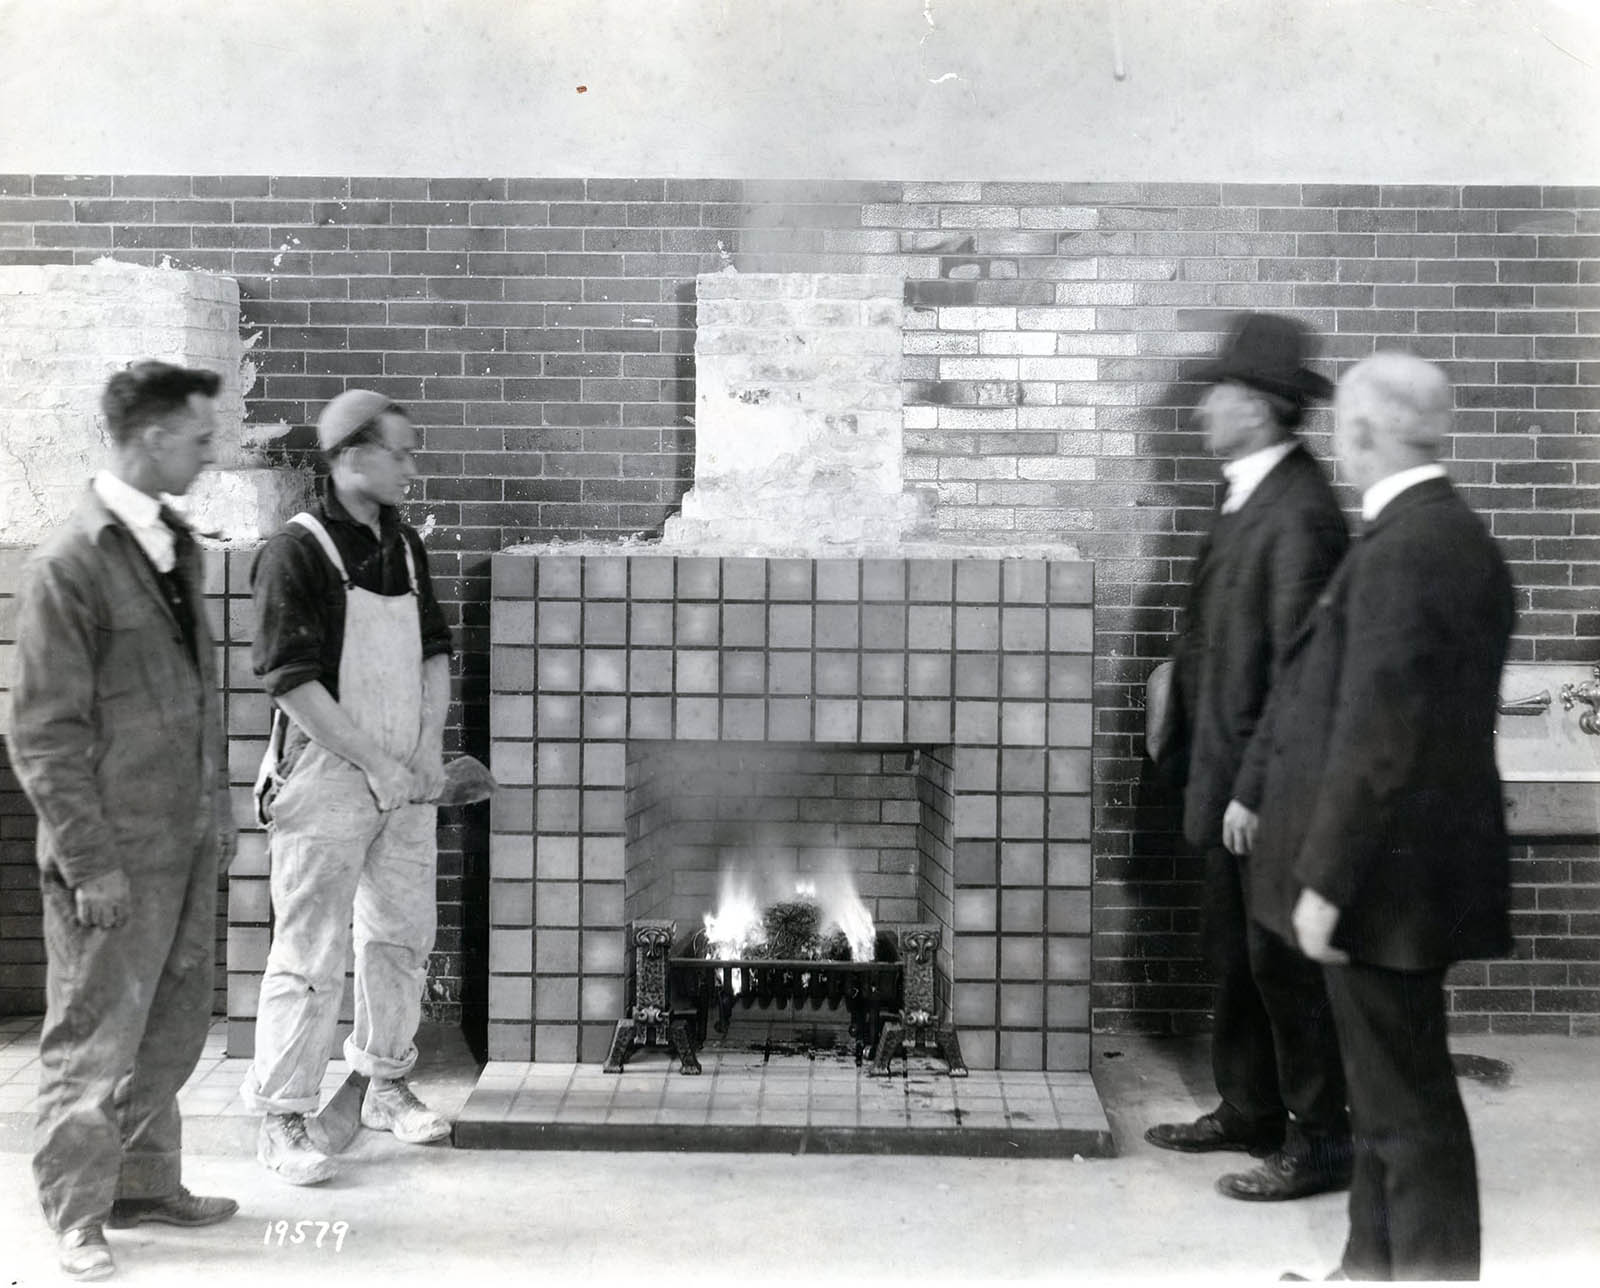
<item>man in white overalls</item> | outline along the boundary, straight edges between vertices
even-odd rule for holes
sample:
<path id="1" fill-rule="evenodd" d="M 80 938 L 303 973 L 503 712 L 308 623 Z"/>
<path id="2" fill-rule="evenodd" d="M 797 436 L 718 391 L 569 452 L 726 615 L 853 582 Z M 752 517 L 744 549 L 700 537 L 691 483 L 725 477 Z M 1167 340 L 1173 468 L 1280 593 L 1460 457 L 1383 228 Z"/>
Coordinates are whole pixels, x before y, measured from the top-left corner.
<path id="1" fill-rule="evenodd" d="M 315 1111 L 337 1024 L 348 947 L 354 934 L 354 1027 L 343 1048 L 352 1071 L 370 1078 L 360 1121 L 413 1144 L 441 1139 L 449 1124 L 415 1097 L 405 1080 L 418 1057 L 414 1043 L 436 923 L 436 808 L 430 804 L 443 784 L 442 735 L 449 699 L 450 634 L 433 592 L 421 538 L 396 512 L 415 471 L 416 431 L 400 406 L 372 391 L 350 390 L 329 402 L 318 421 L 318 444 L 331 472 L 324 499 L 314 514 L 299 514 L 261 550 L 251 577 L 257 621 L 252 663 L 278 707 L 273 746 L 281 740 L 268 825 L 274 933 L 259 1000 L 254 1061 L 241 1091 L 248 1107 L 263 1114 L 258 1160 L 292 1184 L 313 1184 L 333 1177 L 336 1165 L 306 1136 L 305 1114 Z"/>

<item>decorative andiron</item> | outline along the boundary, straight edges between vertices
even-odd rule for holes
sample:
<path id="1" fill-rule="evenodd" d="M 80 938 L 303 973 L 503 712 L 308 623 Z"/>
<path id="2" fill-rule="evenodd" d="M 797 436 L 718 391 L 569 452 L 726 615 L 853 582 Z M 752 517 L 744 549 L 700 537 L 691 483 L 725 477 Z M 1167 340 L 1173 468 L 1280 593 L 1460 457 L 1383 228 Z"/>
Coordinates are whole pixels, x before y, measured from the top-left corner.
<path id="1" fill-rule="evenodd" d="M 633 1002 L 628 1015 L 617 1022 L 611 1049 L 604 1066 L 606 1073 L 621 1073 L 628 1058 L 641 1045 L 654 1045 L 658 1030 L 662 1032 L 671 1053 L 681 1061 L 681 1074 L 694 1076 L 702 1071 L 689 1036 L 685 1020 L 673 1012 L 669 991 L 668 959 L 676 937 L 676 923 L 670 920 L 641 919 L 633 923 L 631 933 Z"/>
<path id="2" fill-rule="evenodd" d="M 884 1017 L 869 1074 L 880 1076 L 889 1075 L 891 1062 L 910 1042 L 926 1050 L 929 1041 L 948 1065 L 950 1077 L 965 1077 L 968 1073 L 953 1023 L 940 1018 L 934 963 L 942 934 L 938 926 L 918 925 L 899 929 L 900 960 L 902 968 L 902 1008 L 898 1014 Z"/>

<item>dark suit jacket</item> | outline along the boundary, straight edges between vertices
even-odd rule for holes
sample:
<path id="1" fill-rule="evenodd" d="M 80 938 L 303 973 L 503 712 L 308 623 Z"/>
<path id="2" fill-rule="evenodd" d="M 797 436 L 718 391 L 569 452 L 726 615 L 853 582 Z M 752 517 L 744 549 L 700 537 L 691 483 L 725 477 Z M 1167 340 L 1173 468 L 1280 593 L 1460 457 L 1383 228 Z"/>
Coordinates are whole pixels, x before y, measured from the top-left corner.
<path id="1" fill-rule="evenodd" d="M 1266 476 L 1237 513 L 1221 517 L 1196 561 L 1184 634 L 1177 649 L 1181 693 L 1190 734 L 1183 830 L 1191 844 L 1202 847 L 1220 845 L 1222 815 L 1235 793 L 1235 779 L 1292 639 L 1348 546 L 1345 523 L 1323 469 L 1303 446 L 1299 444 Z"/>
<path id="2" fill-rule="evenodd" d="M 1415 485 L 1393 499 L 1354 547 L 1302 632 L 1241 778 L 1242 802 L 1260 809 L 1260 826 L 1250 866 L 1252 916 L 1292 943 L 1291 912 L 1302 888 L 1313 888 L 1342 909 L 1334 941 L 1358 962 L 1399 970 L 1435 969 L 1457 960 L 1501 954 L 1509 948 L 1509 858 L 1494 743 L 1498 687 L 1513 620 L 1512 586 L 1506 565 L 1487 529 L 1444 478 Z"/>

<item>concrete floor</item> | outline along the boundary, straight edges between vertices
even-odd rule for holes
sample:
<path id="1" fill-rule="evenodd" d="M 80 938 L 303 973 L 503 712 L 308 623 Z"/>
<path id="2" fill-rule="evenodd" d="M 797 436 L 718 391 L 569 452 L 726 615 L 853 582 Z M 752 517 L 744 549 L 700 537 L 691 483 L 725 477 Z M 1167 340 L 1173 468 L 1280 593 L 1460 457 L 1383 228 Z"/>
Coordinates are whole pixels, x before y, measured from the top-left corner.
<path id="1" fill-rule="evenodd" d="M 719 1284 L 1033 1280 L 1272 1283 L 1285 1268 L 1319 1276 L 1336 1263 L 1345 1227 L 1343 1194 L 1282 1205 L 1245 1205 L 1216 1196 L 1210 1183 L 1243 1156 L 1187 1157 L 1150 1149 L 1139 1137 L 1147 1124 L 1208 1109 L 1211 1099 L 1204 1043 L 1107 1038 L 1098 1040 L 1094 1068 L 1122 1156 L 1094 1161 L 854 1156 L 481 1151 L 408 1147 L 366 1131 L 348 1154 L 342 1175 L 329 1186 L 295 1190 L 262 1171 L 249 1156 L 249 1123 L 235 1115 L 192 1113 L 186 1181 L 200 1192 L 232 1194 L 242 1211 L 228 1224 L 190 1233 L 155 1226 L 110 1233 L 122 1283 L 154 1285 L 319 1284 L 609 1283 L 629 1279 Z M 1502 1282 L 1594 1282 L 1600 1255 L 1600 1039 L 1471 1038 L 1458 1049 L 1511 1062 L 1509 1086 L 1463 1083 L 1479 1152 L 1485 1212 L 1485 1279 Z M 0 1138 L 0 1284 L 62 1284 L 35 1202 L 19 1113 L 8 1103 Z M 439 1108 L 457 1113 L 472 1085 L 457 1046 L 445 1041 L 430 1048 L 414 1082 Z M 301 1245 L 269 1246 L 264 1237 L 277 1221 L 348 1222 L 342 1250 L 310 1224 Z"/>

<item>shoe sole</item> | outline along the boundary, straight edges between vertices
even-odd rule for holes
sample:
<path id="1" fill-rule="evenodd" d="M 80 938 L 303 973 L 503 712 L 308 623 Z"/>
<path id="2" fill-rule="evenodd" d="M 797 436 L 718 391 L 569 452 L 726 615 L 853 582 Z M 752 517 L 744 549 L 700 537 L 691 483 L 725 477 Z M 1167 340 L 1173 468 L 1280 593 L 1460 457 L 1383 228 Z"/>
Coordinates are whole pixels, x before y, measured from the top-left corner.
<path id="1" fill-rule="evenodd" d="M 1200 1154 L 1216 1152 L 1233 1152 L 1244 1153 L 1257 1158 L 1264 1158 L 1277 1151 L 1281 1146 L 1277 1144 L 1271 1145 L 1240 1142 L 1193 1144 L 1159 1140 L 1154 1138 L 1147 1132 L 1144 1137 L 1146 1143 L 1164 1150 L 1189 1154 Z"/>
<path id="2" fill-rule="evenodd" d="M 106 1263 L 78 1271 L 73 1271 L 65 1266 L 61 1266 L 62 1273 L 74 1282 L 93 1282 L 111 1278 L 115 1273 L 115 1263 Z"/>
<path id="3" fill-rule="evenodd" d="M 390 1123 L 369 1121 L 363 1117 L 362 1126 L 370 1130 L 390 1133 L 403 1143 L 420 1145 L 433 1143 L 447 1139 L 451 1133 L 451 1125 L 446 1121 L 440 1130 L 423 1135 L 404 1134 L 398 1127 Z"/>
<path id="4" fill-rule="evenodd" d="M 281 1168 L 262 1158 L 258 1155 L 257 1160 L 262 1166 L 288 1184 L 305 1187 L 322 1184 L 334 1178 L 337 1174 L 337 1169 L 330 1163 L 328 1169 L 325 1173 L 303 1178 L 297 1178 L 288 1174 Z"/>
<path id="5" fill-rule="evenodd" d="M 107 1228 L 118 1229 L 127 1229 L 148 1223 L 163 1224 L 187 1228 L 197 1228 L 220 1223 L 229 1219 L 237 1213 L 237 1205 L 230 1210 L 211 1216 L 195 1219 L 182 1219 L 169 1214 L 149 1213 L 142 1213 L 131 1218 L 109 1217 L 105 1223 Z"/>
<path id="6" fill-rule="evenodd" d="M 1215 1185 L 1217 1192 L 1223 1196 L 1237 1201 L 1252 1202 L 1289 1202 L 1322 1194 L 1349 1190 L 1350 1180 L 1333 1182 L 1291 1192 L 1267 1193 L 1256 1193 L 1235 1191 L 1225 1186 L 1225 1178 L 1219 1178 Z"/>

